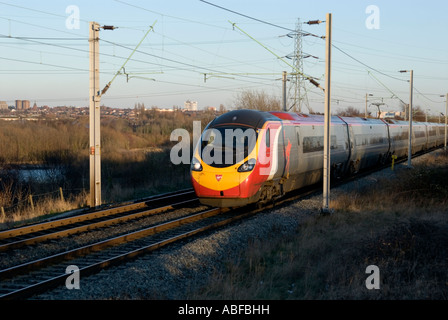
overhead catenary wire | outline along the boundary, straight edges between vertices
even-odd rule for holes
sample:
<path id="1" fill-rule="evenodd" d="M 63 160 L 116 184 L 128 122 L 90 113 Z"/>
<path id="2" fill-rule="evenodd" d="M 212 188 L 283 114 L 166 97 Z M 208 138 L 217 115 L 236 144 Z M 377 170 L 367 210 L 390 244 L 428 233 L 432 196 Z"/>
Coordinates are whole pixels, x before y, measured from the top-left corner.
<path id="1" fill-rule="evenodd" d="M 356 58 L 346 52 L 333 44 L 332 46 L 336 49 L 338 50 L 352 59 L 370 69 L 378 73 L 398 81 L 408 82 L 408 80 L 401 79 L 387 74 L 372 67 L 368 65 Z"/>
<path id="2" fill-rule="evenodd" d="M 36 40 L 33 41 L 34 37 L 12 37 L 1 35 L 5 38 L 10 38 L 22 41 L 26 41 L 42 45 L 46 45 L 51 46 L 72 50 L 88 53 L 89 51 L 87 50 L 69 47 L 52 43 L 48 43 Z M 40 65 L 62 68 L 66 70 L 72 70 L 80 72 L 88 72 L 87 69 L 76 68 L 67 66 L 58 65 L 32 61 L 20 59 L 16 59 L 4 58 L 5 60 L 10 59 L 8 60 L 19 62 Z M 102 39 L 99 40 L 109 43 L 116 46 L 126 48 L 124 49 L 132 50 L 133 53 L 138 52 L 143 54 L 150 55 L 149 53 L 134 49 L 109 41 Z M 201 67 L 196 65 L 188 64 L 176 60 L 164 58 L 156 55 L 151 55 L 153 56 L 173 62 L 190 66 L 194 69 L 204 68 L 207 69 L 206 67 Z M 127 56 L 127 61 L 132 61 L 136 62 L 149 64 L 154 65 L 161 65 L 156 63 L 150 62 L 146 60 L 132 59 L 130 55 L 128 58 Z M 126 57 L 122 57 L 105 53 L 100 53 L 100 55 L 116 58 L 122 59 Z M 164 81 L 157 81 L 163 83 L 181 85 L 178 83 Z M 179 70 L 179 69 L 172 66 L 164 65 L 167 67 Z M 251 77 L 254 79 L 264 80 L 266 79 Z M 212 69 L 208 69 L 218 72 L 223 72 L 218 70 Z M 256 83 L 259 85 L 263 85 L 266 83 Z M 120 73 L 119 71 L 114 75 L 119 75 Z M 105 73 L 110 74 L 110 72 L 100 72 Z M 245 78 L 251 78 L 246 75 Z M 1 60 L 4 57 L 0 57 Z M 197 85 L 191 85 L 197 87 Z M 213 89 L 217 91 L 217 88 Z M 42 100 L 47 100 L 45 99 L 39 99 Z"/>
<path id="3" fill-rule="evenodd" d="M 226 73 L 221 70 L 204 66 L 200 66 L 195 64 L 185 62 L 157 55 L 136 49 L 135 52 L 170 62 L 191 68 L 193 70 L 187 69 L 180 69 L 177 67 L 162 64 L 158 63 L 157 65 L 162 67 L 166 67 L 178 71 L 184 70 L 198 72 L 201 74 L 208 73 Z M 108 40 L 100 39 L 104 42 L 116 45 L 118 47 L 133 51 L 134 49 L 128 47 Z M 245 75 L 238 75 L 246 79 L 261 79 Z M 146 62 L 152 64 L 156 63 Z"/>
<path id="4" fill-rule="evenodd" d="M 400 101 L 401 102 L 406 105 L 406 103 L 396 94 L 388 87 L 378 79 L 369 71 L 367 71 L 370 76 L 372 77 L 381 85 L 392 94 L 392 97 L 395 97 L 399 99 Z"/>
<path id="5" fill-rule="evenodd" d="M 207 4 L 218 8 L 244 17 L 249 19 L 253 20 L 272 26 L 283 29 L 285 30 L 294 32 L 295 30 L 277 25 L 263 20 L 246 15 L 229 9 L 223 7 L 204 0 L 199 0 L 202 2 Z"/>
<path id="6" fill-rule="evenodd" d="M 242 16 L 248 19 L 249 19 L 268 25 L 278 28 L 288 31 L 292 32 L 296 32 L 296 30 L 281 26 L 270 22 L 253 17 L 236 11 L 232 10 L 226 8 L 204 0 L 199 0 L 202 2 L 207 4 L 218 8 L 232 13 L 238 15 Z M 309 35 L 321 38 L 320 36 L 307 32 L 302 32 L 303 35 Z"/>
<path id="7" fill-rule="evenodd" d="M 123 4 L 141 10 L 145 11 L 162 16 L 163 17 L 167 17 L 178 20 L 202 25 L 209 26 L 216 28 L 224 29 L 224 27 L 209 24 L 205 23 L 202 21 L 198 21 L 180 17 L 169 15 L 152 10 L 127 2 L 119 0 L 114 0 L 115 2 Z"/>
<path id="8" fill-rule="evenodd" d="M 104 95 L 110 87 L 110 86 L 115 79 L 121 72 L 121 71 L 125 66 L 127 63 L 131 58 L 136 51 L 147 36 L 152 29 L 153 31 L 154 26 L 157 22 L 157 19 L 153 24 L 148 30 L 144 36 L 135 48 L 130 55 L 126 60 L 121 67 L 114 76 L 111 81 L 107 84 L 103 90 L 102 89 L 101 95 Z"/>
<path id="9" fill-rule="evenodd" d="M 57 41 L 66 40 L 80 40 L 84 41 L 88 39 L 84 38 L 72 38 L 64 37 L 66 38 L 58 37 L 24 37 L 14 36 L 0 35 L 0 38 L 10 38 L 20 40 L 53 40 Z"/>
<path id="10" fill-rule="evenodd" d="M 3 57 L 0 56 L 0 59 L 10 61 L 25 63 L 39 65 L 49 66 L 53 67 L 62 68 L 70 70 L 81 71 L 89 71 L 85 69 L 84 69 L 66 66 L 57 65 L 53 64 L 39 62 L 31 61 L 20 59 L 18 59 Z"/>
<path id="11" fill-rule="evenodd" d="M 274 55 L 279 59 L 292 68 L 299 74 L 308 80 L 314 85 L 324 90 L 316 80 L 312 77 L 302 73 L 293 66 L 286 61 L 284 60 L 274 52 L 268 48 L 260 42 L 251 36 L 243 30 L 237 26 L 235 25 L 237 24 L 230 21 L 228 22 L 231 23 L 234 28 L 236 28 L 244 34 L 249 37 L 260 45 Z"/>
<path id="12" fill-rule="evenodd" d="M 223 63 L 219 66 L 215 65 L 204 64 L 203 60 L 200 62 L 196 62 L 188 63 L 194 60 L 185 60 L 189 58 L 185 53 L 183 58 L 176 58 L 168 60 L 165 56 L 155 54 L 153 57 L 161 60 L 156 62 L 154 59 L 144 59 L 146 58 L 138 59 L 132 58 L 128 61 L 136 63 L 128 67 L 132 70 L 136 67 L 140 70 L 140 67 L 144 67 L 143 64 L 160 67 L 156 70 L 161 70 L 168 71 L 164 69 L 168 67 L 171 72 L 180 71 L 194 72 L 202 74 L 204 71 L 211 75 L 214 72 L 223 74 L 228 73 L 240 73 L 235 78 L 235 80 L 250 79 L 247 75 L 252 74 L 261 73 L 261 69 L 257 70 L 254 72 L 238 72 L 234 67 Z M 37 36 L 23 37 L 16 35 L 15 40 L 20 41 L 27 42 L 31 44 L 41 44 L 73 50 L 77 49 L 72 47 L 82 45 L 78 40 L 84 39 L 78 35 L 73 34 L 74 38 L 70 38 L 67 34 L 67 38 L 64 38 L 65 35 L 60 34 L 60 37 L 42 37 Z M 358 64 L 367 68 L 375 74 L 378 74 L 396 80 L 403 81 L 409 81 L 407 80 L 401 79 L 392 75 L 386 70 L 382 70 L 369 65 L 369 60 L 365 61 L 365 62 L 358 58 L 356 54 L 353 54 L 353 50 L 346 50 L 345 46 L 341 42 L 342 46 L 336 45 L 336 47 L 333 43 L 333 47 Z M 225 29 L 225 28 L 216 24 L 205 24 L 198 21 L 194 21 L 194 19 L 187 19 L 173 16 L 147 9 L 142 6 L 137 6 L 125 1 L 115 0 L 115 2 L 132 7 L 138 10 L 145 11 L 171 18 L 181 20 L 190 23 L 200 23 L 207 26 Z M 38 62 L 39 58 L 35 58 L 34 66 L 47 66 L 48 68 L 55 68 L 54 72 L 63 72 L 67 69 L 67 73 L 78 73 L 87 72 L 82 67 L 77 70 L 68 68 L 74 65 L 66 63 L 67 65 L 63 66 L 64 62 L 57 64 L 51 65 L 51 60 L 49 64 L 43 64 Z M 277 28 L 294 32 L 294 30 L 260 19 L 258 19 L 250 15 L 245 15 L 236 11 L 228 10 L 227 11 L 257 22 Z M 6 3 L 0 0 L 0 4 L 6 5 L 35 12 L 39 15 L 45 14 L 66 19 L 66 15 L 48 12 L 39 9 L 27 8 L 24 6 Z M 116 70 L 121 62 L 117 63 L 111 59 L 105 59 L 100 63 L 107 65 L 113 65 L 113 67 L 107 68 Z M 126 54 L 119 56 L 115 55 L 115 47 L 114 50 L 114 54 L 102 53 L 100 54 L 102 55 L 116 59 L 123 59 Z M 429 94 L 424 94 L 416 89 L 416 92 L 420 93 L 422 97 L 432 102 L 438 102 L 430 98 Z M 33 63 L 31 58 L 28 59 L 20 58 L 16 60 L 24 60 L 22 61 L 16 61 L 28 64 Z M 106 45 L 110 45 L 120 47 L 117 43 L 107 42 L 103 39 L 99 39 Z M 60 41 L 65 40 L 69 41 L 74 40 L 75 44 L 67 44 L 65 47 Z M 151 53 L 139 50 L 134 53 L 138 53 L 146 55 L 151 54 Z M 133 44 L 129 44 L 125 49 L 132 50 Z M 213 5 L 210 1 L 200 1 L 204 3 Z M 44 26 L 32 25 L 34 27 L 45 28 Z M 79 49 L 80 52 L 87 52 L 89 51 Z M 344 66 L 339 66 L 341 71 L 343 71 Z M 113 70 L 107 73 L 109 74 L 113 74 Z M 168 61 L 171 63 L 163 63 L 163 61 Z M 151 66 L 146 69 L 152 69 L 154 69 Z M 1 17 L 0 18 L 8 20 L 7 18 Z M 31 39 L 37 42 L 30 42 Z M 165 46 L 168 44 L 164 42 L 163 45 Z M 237 71 L 234 72 L 230 69 L 234 69 Z M 129 71 L 128 74 L 132 74 L 132 71 Z M 203 42 L 198 43 L 202 46 Z M 61 31 L 54 29 L 50 29 L 56 31 Z M 1 41 L 5 43 L 10 41 Z M 116 50 L 119 52 L 122 50 L 118 49 Z M 149 70 L 149 74 L 153 70 Z M 180 44 L 184 45 L 186 42 Z M 142 43 L 141 49 L 144 45 Z M 41 54 L 41 61 L 42 59 L 42 52 Z M 20 21 L 16 22 L 25 23 Z M 6 37 L 0 37 L 6 39 Z M 3 73 L 6 70 L 2 70 Z M 88 38 L 85 37 L 84 40 Z"/>
<path id="13" fill-rule="evenodd" d="M 421 92 L 414 86 L 415 87 L 413 87 L 415 91 L 416 91 L 423 97 L 429 101 L 436 103 L 441 103 L 444 101 L 436 101 L 431 99 L 426 96 L 428 94 L 424 94 Z M 440 94 L 434 94 L 432 95 L 436 95 L 440 96 Z"/>
<path id="14" fill-rule="evenodd" d="M 280 26 L 269 22 L 232 10 L 226 8 L 212 3 L 208 1 L 200 0 L 202 2 L 207 4 L 229 12 L 242 16 L 246 18 L 260 22 L 274 27 L 283 29 L 294 33 L 296 30 Z M 396 80 L 401 81 L 408 81 L 403 79 L 389 75 L 377 69 L 370 66 L 349 54 L 337 46 L 332 43 L 332 47 L 333 47 L 355 61 L 376 72 L 383 75 Z M 314 34 L 306 32 L 301 32 L 305 35 L 310 35 L 315 36 L 319 38 L 323 38 L 325 37 L 320 37 Z M 317 20 L 313 24 L 321 23 L 323 21 Z"/>
<path id="15" fill-rule="evenodd" d="M 202 2 L 237 15 L 239 15 L 252 20 L 278 28 L 280 28 L 292 32 L 297 32 L 295 30 L 277 25 L 245 14 L 220 6 L 205 0 L 199 0 Z M 337 46 L 332 43 L 332 47 L 333 47 L 349 57 L 355 61 L 376 72 L 399 81 L 408 81 L 403 79 L 389 75 L 379 70 L 368 65 L 356 58 L 346 52 Z M 320 37 L 314 34 L 306 32 L 301 32 L 305 35 L 312 35 L 321 38 L 326 38 L 324 37 Z M 317 20 L 308 24 L 315 24 L 320 23 L 323 21 Z M 313 84 L 317 86 L 314 82 Z"/>

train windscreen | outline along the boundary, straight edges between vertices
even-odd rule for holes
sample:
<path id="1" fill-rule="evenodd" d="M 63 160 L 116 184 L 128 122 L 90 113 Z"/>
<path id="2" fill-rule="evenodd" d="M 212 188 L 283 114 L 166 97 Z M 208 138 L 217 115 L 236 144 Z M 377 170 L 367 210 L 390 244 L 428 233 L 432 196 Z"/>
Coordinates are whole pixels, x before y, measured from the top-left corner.
<path id="1" fill-rule="evenodd" d="M 231 126 L 220 126 L 205 130 L 201 137 L 201 148 L 200 148 L 202 160 L 207 164 L 213 167 L 220 168 L 228 167 L 236 164 L 244 160 L 252 151 L 255 147 L 258 134 L 255 129 L 249 127 Z"/>

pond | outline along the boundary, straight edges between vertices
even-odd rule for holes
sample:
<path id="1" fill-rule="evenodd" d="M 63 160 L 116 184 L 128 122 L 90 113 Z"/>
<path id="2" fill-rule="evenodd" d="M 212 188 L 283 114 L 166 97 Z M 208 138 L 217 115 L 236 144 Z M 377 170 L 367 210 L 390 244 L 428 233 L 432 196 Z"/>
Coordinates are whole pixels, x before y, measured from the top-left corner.
<path id="1" fill-rule="evenodd" d="M 51 167 L 36 165 L 25 165 L 21 166 L 18 166 L 8 170 L 0 170 L 0 176 L 12 176 L 20 182 L 25 183 L 33 182 L 42 183 L 50 183 L 62 179 L 64 176 L 63 168 L 59 167 Z"/>

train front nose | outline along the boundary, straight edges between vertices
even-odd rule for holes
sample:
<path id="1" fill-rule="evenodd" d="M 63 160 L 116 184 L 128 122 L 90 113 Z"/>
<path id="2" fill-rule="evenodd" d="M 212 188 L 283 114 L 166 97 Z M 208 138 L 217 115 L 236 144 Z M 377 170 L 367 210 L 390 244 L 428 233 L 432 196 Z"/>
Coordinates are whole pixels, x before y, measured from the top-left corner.
<path id="1" fill-rule="evenodd" d="M 198 197 L 238 197 L 241 195 L 240 188 L 240 178 L 238 173 L 234 172 L 226 172 L 222 170 L 204 170 L 200 172 L 192 172 L 192 183 Z"/>

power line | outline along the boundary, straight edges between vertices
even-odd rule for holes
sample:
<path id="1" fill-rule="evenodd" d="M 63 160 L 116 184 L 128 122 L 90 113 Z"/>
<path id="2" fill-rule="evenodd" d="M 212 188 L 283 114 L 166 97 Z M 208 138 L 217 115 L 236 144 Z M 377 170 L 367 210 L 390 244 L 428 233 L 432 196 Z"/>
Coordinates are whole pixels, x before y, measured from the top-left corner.
<path id="1" fill-rule="evenodd" d="M 58 47 L 66 49 L 75 50 L 83 52 L 88 52 L 88 51 L 65 46 L 41 42 L 36 40 L 85 40 L 88 38 L 54 38 L 32 37 L 21 37 L 3 36 L 3 38 L 13 38 L 19 40 L 26 41 L 39 44 L 48 45 Z M 143 54 L 150 55 L 157 58 L 176 63 L 195 68 L 196 69 L 204 69 L 214 72 L 218 71 L 213 69 L 205 67 L 201 67 L 196 65 L 187 63 L 172 59 L 164 58 L 156 55 L 152 55 L 146 52 L 136 51 Z M 153 11 L 145 8 L 134 5 L 128 3 L 123 1 L 115 0 L 117 2 L 146 11 L 181 20 L 189 22 L 204 24 L 204 23 L 187 19 L 172 16 Z M 62 15 L 44 11 L 17 5 L 8 4 L 3 2 L 0 2 L 2 4 L 26 10 L 36 12 L 43 14 L 67 18 L 63 15 Z M 128 49 L 130 49 L 126 47 L 109 41 L 110 44 L 122 47 Z M 144 61 L 133 59 L 130 60 L 132 61 L 148 63 L 147 61 Z M 46 28 L 41 26 L 37 25 L 32 25 L 40 28 Z M 29 23 L 18 21 L 17 22 L 21 23 L 30 24 Z M 159 65 L 161 64 L 149 63 L 155 65 Z M 246 76 L 246 78 L 256 78 Z M 170 66 L 164 66 L 166 67 L 175 68 Z M 115 58 L 119 58 L 121 57 L 113 56 Z M 103 55 L 109 55 L 101 53 Z"/>
<path id="2" fill-rule="evenodd" d="M 48 30 L 55 31 L 61 33 L 73 35 L 73 33 L 71 32 L 66 31 L 62 29 L 63 30 L 52 28 L 46 27 L 34 24 L 27 22 L 25 22 L 9 18 L 0 17 L 0 19 L 6 20 L 9 22 L 14 22 L 22 24 L 28 25 L 39 28 Z M 84 38 L 87 40 L 88 40 L 88 38 Z"/>
<path id="3" fill-rule="evenodd" d="M 124 68 L 127 63 L 131 58 L 141 44 L 147 36 L 152 29 L 153 31 L 155 25 L 157 21 L 148 29 L 148 30 L 144 36 L 133 51 L 132 52 L 131 54 L 126 60 L 122 66 L 117 72 L 112 79 L 106 86 L 101 93 L 101 95 L 105 94 L 108 89 L 117 76 L 120 74 L 122 69 L 124 70 Z"/>
<path id="4" fill-rule="evenodd" d="M 49 37 L 22 37 L 14 36 L 0 35 L 0 38 L 8 38 L 20 40 L 53 40 L 57 41 L 64 40 L 62 41 L 73 40 L 79 40 L 86 41 L 89 39 L 85 38 L 67 38 Z"/>
<path id="5" fill-rule="evenodd" d="M 408 80 L 401 79 L 387 74 L 376 69 L 368 65 L 356 58 L 346 52 L 335 45 L 333 44 L 332 46 L 338 50 L 352 59 L 363 65 L 368 68 L 376 72 L 388 77 L 399 81 L 408 82 Z"/>
<path id="6" fill-rule="evenodd" d="M 170 37 L 161 34 L 161 36 L 171 40 L 174 41 L 178 42 L 179 44 L 188 46 L 192 48 L 211 55 L 216 58 L 217 57 L 236 62 L 240 65 L 248 66 L 249 65 L 255 65 L 253 60 L 249 61 L 240 61 L 230 57 L 231 56 L 223 56 L 213 52 L 194 46 L 192 43 L 187 43 L 183 41 Z M 230 42 L 252 41 L 249 39 L 239 39 L 237 40 L 233 40 Z M 226 43 L 226 41 L 213 41 L 213 43 Z M 271 70 L 263 66 L 262 68 L 266 70 Z M 165 51 L 171 53 L 171 52 L 164 50 Z"/>
<path id="7" fill-rule="evenodd" d="M 309 81 L 315 86 L 320 88 L 324 90 L 320 85 L 314 78 L 303 73 L 298 70 L 296 70 L 296 67 L 291 65 L 287 62 L 285 61 L 274 52 L 268 48 L 260 42 L 254 38 L 237 26 L 236 27 L 236 23 L 231 23 L 233 22 L 229 21 L 233 26 L 235 28 L 236 28 L 241 32 L 256 42 L 275 56 L 286 64 L 294 69 L 296 73 L 297 73 L 302 76 Z"/>
<path id="8" fill-rule="evenodd" d="M 296 30 L 284 27 L 270 22 L 253 17 L 245 14 L 228 9 L 223 7 L 204 0 L 199 0 L 202 2 L 207 4 L 218 8 L 232 13 L 238 15 L 239 15 L 252 20 L 268 25 L 278 28 L 294 33 L 297 31 Z M 321 38 L 320 36 L 307 32 L 302 32 L 302 35 L 307 36 L 312 36 L 316 37 Z"/>
<path id="9" fill-rule="evenodd" d="M 383 50 L 382 50 L 375 48 L 369 48 L 362 46 L 350 43 L 348 43 L 340 41 L 334 41 L 336 42 L 345 45 L 349 46 L 366 50 L 370 51 L 369 52 L 363 54 L 372 55 L 377 57 L 379 56 L 387 58 L 393 58 L 400 59 L 400 61 L 405 60 L 415 61 L 419 62 L 439 64 L 448 64 L 448 60 L 442 60 L 432 59 L 425 57 L 414 56 L 399 54 L 397 54 Z M 381 55 L 376 52 L 382 53 L 386 53 L 388 55 Z"/>
<path id="10" fill-rule="evenodd" d="M 394 97 L 394 96 L 398 98 L 403 104 L 406 104 L 403 100 L 396 95 L 392 90 L 385 85 L 379 80 L 374 76 L 372 75 L 370 71 L 368 71 L 368 74 L 373 77 L 376 81 L 389 91 L 391 94 L 392 92 L 392 97 Z"/>
<path id="11" fill-rule="evenodd" d="M 201 74 L 213 72 L 211 73 L 225 73 L 225 72 L 207 67 L 201 66 L 172 59 L 160 56 L 154 54 L 139 50 L 135 50 L 135 52 L 139 53 L 167 61 L 186 66 L 193 68 L 193 70 L 204 70 L 208 72 L 202 72 L 196 71 Z M 102 41 L 107 43 L 114 44 L 119 47 L 121 47 L 129 50 L 134 51 L 134 49 L 123 45 L 106 40 L 102 39 Z M 245 75 L 240 75 L 238 76 L 243 77 L 247 79 L 261 79 Z M 159 66 L 173 68 L 173 69 L 176 67 L 160 64 L 156 64 Z M 189 70 L 187 69 L 175 69 L 178 70 Z"/>
<path id="12" fill-rule="evenodd" d="M 294 33 L 298 31 L 292 29 L 280 26 L 260 19 L 232 10 L 223 7 L 204 0 L 199 0 L 202 2 L 207 4 L 218 8 L 244 17 L 258 22 L 289 31 Z M 368 65 L 356 58 L 346 52 L 335 45 L 333 43 L 332 46 L 338 50 L 352 59 L 370 69 L 378 73 L 388 77 L 396 80 L 401 81 L 407 82 L 407 80 L 402 79 L 395 77 L 392 76 L 380 71 Z M 305 35 L 312 35 L 317 37 L 322 38 L 314 34 L 301 32 Z"/>
<path id="13" fill-rule="evenodd" d="M 162 16 L 163 17 L 167 17 L 178 20 L 197 24 L 209 26 L 216 28 L 225 29 L 224 27 L 208 24 L 201 21 L 197 21 L 189 19 L 174 16 L 165 14 L 152 10 L 123 1 L 117 0 L 113 0 L 116 2 L 145 11 Z"/>
<path id="14" fill-rule="evenodd" d="M 2 4 L 8 6 L 19 8 L 21 9 L 30 11 L 44 14 L 62 18 L 68 18 L 64 15 L 62 15 L 50 12 L 40 10 L 32 8 L 26 7 L 8 3 L 2 2 L 0 0 L 0 4 Z M 86 20 L 80 19 L 80 21 L 89 22 Z"/>
<path id="15" fill-rule="evenodd" d="M 2 57 L 0 57 L 0 59 L 10 61 L 26 63 L 38 65 L 50 66 L 54 67 L 68 69 L 68 70 L 85 71 L 89 71 L 86 69 L 77 68 L 71 67 L 58 65 L 45 63 L 40 63 L 38 62 L 25 60 L 17 59 Z"/>
<path id="16" fill-rule="evenodd" d="M 422 93 L 414 86 L 413 88 L 423 97 L 428 100 L 435 103 L 440 103 L 444 101 L 436 101 L 429 98 L 424 94 Z M 436 94 L 432 94 L 435 95 L 436 95 Z M 438 95 L 439 97 L 439 94 L 437 94 Z"/>
<path id="17" fill-rule="evenodd" d="M 41 45 L 51 46 L 71 50 L 77 51 L 85 53 L 89 53 L 89 51 L 84 49 L 75 48 L 57 44 L 44 42 L 33 39 L 39 39 L 39 37 L 21 37 L 2 35 L 0 33 L 0 38 L 9 39 L 14 39 L 33 43 Z M 222 72 L 220 71 L 187 63 L 172 59 L 166 58 L 152 54 L 138 50 L 134 52 L 138 52 L 143 54 L 148 55 L 161 59 L 195 68 L 196 69 L 202 69 L 209 70 L 213 72 Z M 118 59 L 127 59 L 130 61 L 148 64 L 170 68 L 175 69 L 173 66 L 163 65 L 159 63 L 153 63 L 148 61 L 125 57 L 104 53 L 99 54 L 103 56 L 112 57 Z M 84 72 L 88 70 L 53 65 L 34 62 L 34 64 L 39 65 L 55 66 L 56 67 L 77 70 Z M 101 39 L 101 41 L 108 43 L 112 45 L 124 48 L 133 51 L 134 49 L 107 40 Z M 71 40 L 71 38 L 44 38 L 50 40 Z M 244 78 L 248 79 L 252 79 L 265 80 L 260 78 L 248 76 L 244 76 Z M 28 61 L 16 59 L 15 61 L 19 62 L 28 63 L 33 63 L 32 61 Z M 86 39 L 79 38 L 79 40 L 84 40 Z"/>
<path id="18" fill-rule="evenodd" d="M 17 39 L 23 41 L 25 41 L 42 45 L 51 46 L 66 49 L 85 53 L 89 53 L 89 50 L 70 47 L 62 45 L 52 43 L 48 43 L 35 40 L 32 40 L 31 37 L 21 37 L 21 38 L 9 36 L 1 35 L 0 33 L 0 37 L 13 39 Z M 100 55 L 110 57 L 117 59 L 126 59 L 126 57 L 119 56 L 105 53 L 100 53 Z M 137 62 L 154 65 L 158 65 L 157 64 L 142 60 L 134 59 L 128 59 L 131 61 Z M 120 46 L 118 44 L 111 42 L 114 45 Z M 134 50 L 129 48 L 125 47 L 127 49 Z M 103 39 L 102 39 L 102 41 L 107 41 Z"/>
<path id="19" fill-rule="evenodd" d="M 200 0 L 200 1 L 212 6 L 216 7 L 223 10 L 239 15 L 252 20 L 258 21 L 258 22 L 272 26 L 283 29 L 289 31 L 293 32 L 297 31 L 295 30 L 277 25 L 263 20 L 259 19 L 240 13 L 223 7 L 204 0 Z"/>

